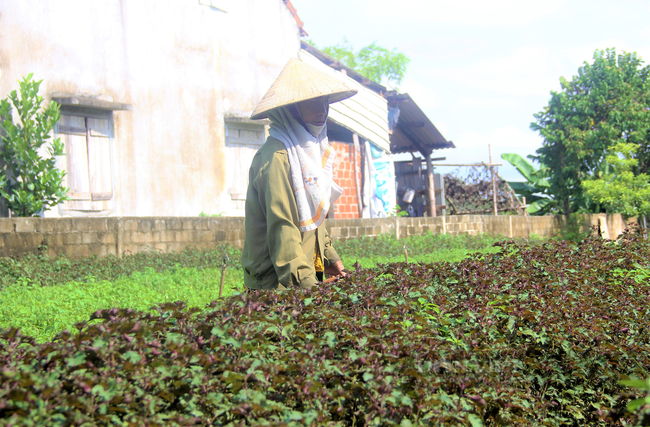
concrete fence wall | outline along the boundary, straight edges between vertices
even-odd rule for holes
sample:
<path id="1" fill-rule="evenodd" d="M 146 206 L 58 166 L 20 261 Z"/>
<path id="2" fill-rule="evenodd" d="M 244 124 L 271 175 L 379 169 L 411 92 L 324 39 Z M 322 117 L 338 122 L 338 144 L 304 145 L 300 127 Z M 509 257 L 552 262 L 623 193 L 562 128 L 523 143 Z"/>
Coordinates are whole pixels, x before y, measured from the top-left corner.
<path id="1" fill-rule="evenodd" d="M 241 249 L 245 237 L 244 218 L 224 217 L 115 217 L 95 218 L 0 218 L 0 256 L 12 256 L 27 253 L 39 253 L 54 256 L 64 254 L 72 258 L 113 255 L 119 256 L 145 251 L 155 251 L 164 252 L 179 251 L 187 247 L 210 248 L 220 243 L 226 243 Z M 325 223 L 334 240 L 345 240 L 362 236 L 376 236 L 387 233 L 395 234 L 399 237 L 424 234 L 429 231 L 435 234 L 475 234 L 485 233 L 510 237 L 528 237 L 533 233 L 545 237 L 551 237 L 568 228 L 563 216 L 545 216 L 541 217 L 511 216 L 466 215 L 429 218 L 343 219 L 330 219 Z M 600 215 L 582 215 L 580 229 L 585 230 L 592 226 L 599 226 L 605 237 L 614 238 L 626 228 L 626 222 L 621 215 Z"/>

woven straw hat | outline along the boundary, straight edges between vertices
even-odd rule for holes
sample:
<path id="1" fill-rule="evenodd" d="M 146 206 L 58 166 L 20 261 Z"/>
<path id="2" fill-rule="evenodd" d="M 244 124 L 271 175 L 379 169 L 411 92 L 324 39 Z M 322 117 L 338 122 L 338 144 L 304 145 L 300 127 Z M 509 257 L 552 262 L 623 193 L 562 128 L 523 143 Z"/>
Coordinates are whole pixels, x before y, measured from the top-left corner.
<path id="1" fill-rule="evenodd" d="M 349 87 L 343 82 L 306 64 L 300 60 L 292 58 L 285 66 L 280 74 L 256 107 L 252 114 L 250 119 L 262 119 L 268 117 L 268 112 L 277 108 L 319 97 L 328 96 L 329 104 L 340 101 L 355 95 L 358 91 Z"/>

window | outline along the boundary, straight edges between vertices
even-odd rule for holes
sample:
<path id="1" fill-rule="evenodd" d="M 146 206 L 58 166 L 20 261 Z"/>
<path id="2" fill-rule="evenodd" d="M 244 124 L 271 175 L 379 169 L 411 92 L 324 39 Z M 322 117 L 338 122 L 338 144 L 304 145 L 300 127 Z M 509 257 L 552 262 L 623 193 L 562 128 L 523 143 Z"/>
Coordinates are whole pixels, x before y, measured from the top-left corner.
<path id="1" fill-rule="evenodd" d="M 264 143 L 264 126 L 260 124 L 228 120 L 226 122 L 226 145 L 248 146 L 257 149 Z"/>
<path id="2" fill-rule="evenodd" d="M 86 113 L 63 110 L 57 126 L 57 132 L 65 147 L 65 166 L 66 176 L 64 185 L 70 189 L 68 195 L 71 200 L 64 202 L 64 210 L 94 212 L 112 210 L 114 201 L 111 157 L 112 113 L 108 112 Z"/>
<path id="3" fill-rule="evenodd" d="M 231 198 L 235 203 L 235 209 L 243 209 L 248 185 L 248 174 L 252 160 L 255 154 L 265 141 L 265 131 L 264 124 L 256 123 L 252 123 L 232 118 L 226 120 L 225 127 L 225 138 L 228 163 L 228 177 L 230 185 L 229 190 Z"/>

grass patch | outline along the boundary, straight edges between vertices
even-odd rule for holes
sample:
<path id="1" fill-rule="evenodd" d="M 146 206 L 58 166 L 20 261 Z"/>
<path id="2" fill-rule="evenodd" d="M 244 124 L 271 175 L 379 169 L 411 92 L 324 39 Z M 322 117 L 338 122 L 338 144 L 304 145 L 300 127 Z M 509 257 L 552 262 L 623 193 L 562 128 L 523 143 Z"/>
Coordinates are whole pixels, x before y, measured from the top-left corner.
<path id="1" fill-rule="evenodd" d="M 49 286 L 65 284 L 71 282 L 87 282 L 90 277 L 97 281 L 107 280 L 112 281 L 118 278 L 130 275 L 134 272 L 149 269 L 159 272 L 177 269 L 181 267 L 192 268 L 199 270 L 207 268 L 220 268 L 227 256 L 229 269 L 241 269 L 240 260 L 240 251 L 226 244 L 221 244 L 210 250 L 202 250 L 190 248 L 180 252 L 162 253 L 152 251 L 139 253 L 118 258 L 114 256 L 108 256 L 100 258 L 94 257 L 79 259 L 70 259 L 64 256 L 54 258 L 42 257 L 30 254 L 18 257 L 12 257 L 0 258 L 0 289 L 17 283 L 44 286 Z"/>
<path id="2" fill-rule="evenodd" d="M 97 310 L 119 308 L 149 312 L 153 306 L 181 300 L 191 307 L 204 307 L 217 298 L 224 255 L 229 259 L 224 289 L 224 297 L 243 290 L 243 273 L 239 262 L 240 251 L 224 244 L 210 251 L 189 249 L 179 253 L 141 253 L 121 258 L 112 257 L 72 260 L 62 257 L 53 259 L 31 255 L 0 259 L 0 329 L 20 328 L 24 334 L 34 337 L 39 342 L 48 341 L 65 328 L 73 332 L 75 323 L 85 321 Z M 478 236 L 456 235 L 435 235 L 429 234 L 397 240 L 391 235 L 369 238 L 364 237 L 334 244 L 346 265 L 350 270 L 357 261 L 363 268 L 373 268 L 380 264 L 405 261 L 404 246 L 408 249 L 409 263 L 456 262 L 475 252 L 490 253 L 498 252 L 500 248 L 492 246 L 505 238 L 483 235 Z"/>
<path id="3" fill-rule="evenodd" d="M 423 235 L 410 236 L 402 239 L 397 239 L 391 234 L 387 234 L 376 237 L 363 237 L 342 242 L 336 242 L 334 246 L 348 269 L 357 261 L 363 268 L 373 268 L 380 264 L 395 262 L 404 262 L 406 257 L 405 248 L 410 263 L 459 262 L 472 253 L 498 253 L 501 248 L 493 246 L 495 243 L 510 240 L 503 236 L 494 236 L 483 234 L 474 236 L 470 235 L 435 235 L 429 232 Z M 519 243 L 526 242 L 532 244 L 540 244 L 545 240 L 533 234 L 530 239 L 513 239 Z"/>
<path id="4" fill-rule="evenodd" d="M 74 324 L 88 319 L 94 311 L 116 307 L 151 312 L 151 307 L 167 302 L 184 301 L 189 307 L 204 307 L 218 297 L 221 275 L 221 269 L 179 268 L 167 271 L 157 272 L 148 266 L 143 272 L 135 271 L 131 275 L 120 277 L 112 281 L 104 280 L 97 281 L 92 276 L 83 282 L 73 281 L 56 286 L 45 286 L 18 284 L 6 287 L 0 294 L 0 329 L 14 327 L 42 342 L 50 340 L 59 332 L 66 329 L 74 332 Z M 227 269 L 224 284 L 224 297 L 242 290 L 241 269 Z"/>

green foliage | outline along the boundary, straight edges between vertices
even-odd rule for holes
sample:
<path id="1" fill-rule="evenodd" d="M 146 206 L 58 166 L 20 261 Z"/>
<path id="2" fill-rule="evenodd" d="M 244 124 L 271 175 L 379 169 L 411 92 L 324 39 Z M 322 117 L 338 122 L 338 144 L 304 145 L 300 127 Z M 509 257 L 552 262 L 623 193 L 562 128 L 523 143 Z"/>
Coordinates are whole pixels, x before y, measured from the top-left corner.
<path id="1" fill-rule="evenodd" d="M 375 237 L 362 237 L 341 242 L 337 242 L 335 246 L 337 251 L 348 268 L 358 262 L 363 268 L 374 268 L 379 264 L 384 264 L 394 262 L 404 262 L 407 254 L 410 262 L 415 263 L 424 262 L 428 263 L 437 262 L 459 262 L 471 254 L 479 252 L 484 253 L 497 252 L 499 249 L 493 245 L 504 240 L 504 236 L 494 236 L 483 234 L 474 236 L 466 234 L 452 235 L 433 234 L 429 232 L 423 235 L 413 235 L 397 240 L 393 234 L 386 234 Z M 538 244 L 545 241 L 538 236 L 531 236 L 530 244 Z M 521 243 L 526 239 L 516 239 Z"/>
<path id="2" fill-rule="evenodd" d="M 526 180 L 526 182 L 521 182 L 509 181 L 508 184 L 518 196 L 526 198 L 527 212 L 530 214 L 540 215 L 552 212 L 557 207 L 557 203 L 548 192 L 550 185 L 544 173 L 549 169 L 543 165 L 538 170 L 529 162 L 518 154 L 512 153 L 503 153 L 501 157 L 515 167 Z"/>
<path id="3" fill-rule="evenodd" d="M 638 147 L 636 174 L 646 172 L 650 166 L 650 70 L 635 53 L 616 54 L 615 49 L 607 49 L 606 51 L 596 50 L 592 64 L 585 63 L 571 81 L 561 78 L 561 92 L 551 92 L 551 98 L 547 107 L 535 115 L 536 122 L 531 123 L 531 129 L 537 131 L 544 139 L 542 147 L 538 149 L 534 159 L 548 166 L 549 192 L 560 203 L 564 213 L 600 211 L 599 207 L 584 191 L 582 183 L 597 176 L 598 172 L 606 172 L 606 155 L 617 143 L 629 143 Z"/>
<path id="4" fill-rule="evenodd" d="M 16 329 L 0 331 L 0 425 L 253 425 L 410 426 L 453 425 L 473 426 L 534 425 L 644 425 L 645 406 L 634 402 L 647 397 L 646 384 L 634 379 L 650 377 L 650 311 L 647 302 L 650 297 L 649 268 L 650 242 L 630 232 L 616 242 L 590 238 L 575 246 L 557 240 L 534 246 L 503 242 L 498 253 L 474 255 L 458 263 L 391 264 L 368 270 L 357 269 L 348 277 L 315 290 L 259 291 L 232 296 L 201 309 L 180 302 L 162 304 L 147 313 L 123 309 L 100 310 L 74 326 L 78 333 L 62 332 L 50 342 L 39 344 Z"/>
<path id="5" fill-rule="evenodd" d="M 0 177 L 0 195 L 7 200 L 7 205 L 15 216 L 32 216 L 58 204 L 67 199 L 67 189 L 63 185 L 64 172 L 56 168 L 54 156 L 63 154 L 63 144 L 58 138 L 49 143 L 50 135 L 60 116 L 58 105 L 52 101 L 45 109 L 41 109 L 43 99 L 38 93 L 41 81 L 32 81 L 31 73 L 19 83 L 19 93 L 12 91 L 7 99 L 0 100 L 0 127 L 5 132 L 2 136 L 2 149 L 0 153 L 0 159 L 5 165 Z M 12 122 L 12 108 L 17 115 L 19 123 Z M 42 146 L 46 146 L 48 157 L 42 157 Z"/>
<path id="6" fill-rule="evenodd" d="M 598 178 L 583 182 L 583 186 L 587 195 L 608 207 L 611 211 L 631 216 L 650 216 L 650 177 L 645 173 L 634 174 L 634 170 L 639 167 L 639 161 L 635 156 L 639 147 L 631 143 L 620 142 L 610 148 L 606 157 L 607 166 L 604 173 L 599 174 Z"/>
<path id="7" fill-rule="evenodd" d="M 225 215 L 225 212 L 221 212 L 217 214 L 209 214 L 202 212 L 199 215 L 199 217 L 221 217 Z"/>
<path id="8" fill-rule="evenodd" d="M 229 258 L 225 281 L 226 295 L 242 289 L 243 275 L 239 262 L 240 252 L 225 244 L 210 250 L 187 249 L 179 253 L 144 252 L 119 258 L 113 256 L 72 260 L 65 257 L 51 258 L 28 255 L 17 258 L 0 258 L 0 328 L 18 327 L 40 341 L 50 339 L 57 333 L 84 319 L 93 311 L 115 307 L 145 310 L 156 304 L 181 300 L 193 306 L 201 306 L 214 299 L 219 285 L 222 264 L 225 257 Z M 357 260 L 362 266 L 373 268 L 379 263 L 399 262 L 404 260 L 404 247 L 408 249 L 410 262 L 460 261 L 472 252 L 495 252 L 499 250 L 492 245 L 503 238 L 486 236 L 447 235 L 439 236 L 429 235 L 413 236 L 399 240 L 390 235 L 373 238 L 361 238 L 339 243 L 337 249 L 349 267 Z"/>
<path id="9" fill-rule="evenodd" d="M 587 222 L 587 217 L 581 214 L 571 214 L 564 217 L 564 225 L 558 234 L 558 235 L 553 238 L 557 240 L 562 240 L 575 243 L 580 242 L 590 237 L 593 233 Z"/>
<path id="10" fill-rule="evenodd" d="M 376 82 L 380 83 L 384 80 L 398 84 L 402 82 L 410 59 L 403 54 L 393 49 L 392 51 L 377 45 L 375 41 L 369 45 L 364 47 L 356 52 L 345 38 L 343 43 L 332 46 L 322 48 L 323 52 L 340 61 L 346 66 L 356 71 L 366 77 Z M 310 44 L 316 45 L 310 41 Z"/>
<path id="11" fill-rule="evenodd" d="M 192 307 L 202 307 L 218 297 L 221 274 L 221 268 L 210 268 L 202 269 L 177 267 L 163 272 L 157 272 L 148 266 L 143 272 L 137 271 L 128 276 L 119 277 L 111 281 L 99 280 L 92 276 L 87 276 L 80 280 L 47 287 L 19 283 L 5 288 L 0 294 L 0 328 L 19 328 L 25 333 L 36 338 L 40 342 L 49 341 L 58 333 L 65 329 L 72 330 L 75 323 L 86 320 L 94 311 L 116 307 L 146 311 L 155 305 L 182 300 Z M 227 269 L 224 284 L 224 295 L 228 296 L 243 289 L 241 269 Z"/>
<path id="12" fill-rule="evenodd" d="M 640 425 L 644 426 L 650 424 L 650 378 L 644 380 L 633 378 L 628 380 L 624 380 L 620 382 L 621 385 L 633 388 L 641 392 L 645 396 L 630 401 L 627 406 L 627 410 L 631 412 L 636 412 L 640 421 Z"/>
<path id="13" fill-rule="evenodd" d="M 391 211 L 388 214 L 389 217 L 404 217 L 409 216 L 407 212 L 401 209 L 400 205 L 395 205 Z"/>
<path id="14" fill-rule="evenodd" d="M 97 281 L 112 281 L 124 276 L 129 276 L 138 271 L 142 272 L 148 269 L 158 272 L 163 272 L 180 268 L 194 268 L 198 270 L 209 268 L 221 267 L 225 256 L 230 259 L 227 268 L 241 270 L 239 251 L 226 244 L 221 244 L 210 250 L 201 250 L 188 248 L 180 252 L 161 253 L 155 252 L 143 252 L 118 258 L 114 256 L 108 256 L 100 258 L 89 258 L 72 260 L 64 256 L 55 258 L 41 257 L 29 254 L 20 257 L 0 258 L 0 292 L 3 288 L 19 283 L 42 286 L 52 286 L 74 282 L 84 282 L 86 277 L 92 277 Z"/>

